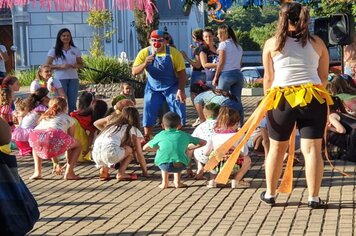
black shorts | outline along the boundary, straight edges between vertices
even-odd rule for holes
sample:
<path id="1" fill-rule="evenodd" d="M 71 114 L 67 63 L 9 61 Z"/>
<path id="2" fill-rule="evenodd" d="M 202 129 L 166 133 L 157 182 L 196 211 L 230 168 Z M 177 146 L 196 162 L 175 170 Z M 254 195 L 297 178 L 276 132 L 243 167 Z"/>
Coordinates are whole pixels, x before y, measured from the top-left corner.
<path id="1" fill-rule="evenodd" d="M 284 96 L 282 96 L 278 106 L 276 109 L 269 110 L 267 114 L 267 127 L 270 138 L 277 141 L 285 141 L 289 140 L 291 134 L 295 123 L 296 123 L 300 133 L 300 137 L 306 139 L 316 139 L 323 138 L 326 124 L 327 120 L 327 103 L 320 104 L 317 99 L 313 97 L 312 101 L 308 105 L 303 107 L 297 106 L 293 108 L 290 105 L 286 100 Z"/>

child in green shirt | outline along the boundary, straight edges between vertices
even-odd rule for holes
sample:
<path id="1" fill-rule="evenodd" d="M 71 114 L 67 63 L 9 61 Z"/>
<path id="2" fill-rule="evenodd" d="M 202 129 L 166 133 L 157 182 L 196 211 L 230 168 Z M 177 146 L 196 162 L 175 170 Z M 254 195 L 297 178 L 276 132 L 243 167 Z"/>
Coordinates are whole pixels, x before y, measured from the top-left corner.
<path id="1" fill-rule="evenodd" d="M 174 173 L 174 184 L 176 188 L 181 188 L 187 186 L 181 182 L 181 171 L 187 167 L 190 160 L 186 154 L 187 149 L 189 144 L 197 145 L 193 148 L 197 148 L 205 145 L 207 141 L 197 138 L 193 137 L 189 134 L 178 129 L 181 128 L 181 119 L 179 115 L 173 112 L 167 112 L 163 117 L 162 126 L 165 129 L 159 133 L 150 141 L 144 145 L 143 150 L 148 151 L 157 151 L 154 163 L 160 168 L 162 176 L 162 183 L 158 186 L 162 189 L 166 189 L 168 187 L 169 177 L 169 173 Z"/>

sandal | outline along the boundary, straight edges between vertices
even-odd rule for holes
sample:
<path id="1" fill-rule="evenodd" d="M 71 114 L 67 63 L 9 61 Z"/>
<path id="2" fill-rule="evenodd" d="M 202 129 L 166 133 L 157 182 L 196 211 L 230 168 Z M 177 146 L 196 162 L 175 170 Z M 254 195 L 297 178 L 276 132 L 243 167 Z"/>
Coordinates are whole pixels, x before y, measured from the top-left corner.
<path id="1" fill-rule="evenodd" d="M 242 181 L 241 179 L 238 183 L 236 180 L 232 180 L 231 183 L 231 188 L 246 188 L 250 187 L 250 183 L 242 179 Z"/>

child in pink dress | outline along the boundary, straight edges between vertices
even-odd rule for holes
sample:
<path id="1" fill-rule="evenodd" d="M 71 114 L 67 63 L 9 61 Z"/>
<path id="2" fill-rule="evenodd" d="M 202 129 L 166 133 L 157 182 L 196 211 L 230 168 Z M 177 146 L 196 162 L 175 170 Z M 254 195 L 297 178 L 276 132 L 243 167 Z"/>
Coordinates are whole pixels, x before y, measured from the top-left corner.
<path id="1" fill-rule="evenodd" d="M 32 153 L 32 149 L 29 144 L 28 139 L 29 141 L 29 135 L 36 126 L 39 118 L 47 109 L 49 99 L 47 96 L 49 92 L 46 88 L 39 88 L 32 94 L 29 97 L 22 101 L 26 111 L 25 110 L 26 115 L 22 119 L 19 125 L 12 133 L 12 139 L 16 144 L 19 150 L 19 156 L 23 156 L 28 155 Z"/>
<path id="2" fill-rule="evenodd" d="M 64 179 L 69 180 L 76 180 L 81 178 L 74 173 L 74 167 L 81 152 L 81 145 L 74 137 L 74 119 L 67 115 L 68 107 L 66 100 L 61 97 L 54 97 L 49 102 L 49 108 L 41 117 L 39 123 L 34 130 L 29 136 L 29 141 L 30 145 L 33 149 L 33 154 L 35 165 L 35 169 L 34 173 L 29 179 L 41 179 L 41 169 L 42 159 L 52 159 L 53 165 L 53 171 L 57 174 L 62 174 L 63 167 L 60 166 L 57 158 L 67 152 L 67 162 L 65 166 Z"/>

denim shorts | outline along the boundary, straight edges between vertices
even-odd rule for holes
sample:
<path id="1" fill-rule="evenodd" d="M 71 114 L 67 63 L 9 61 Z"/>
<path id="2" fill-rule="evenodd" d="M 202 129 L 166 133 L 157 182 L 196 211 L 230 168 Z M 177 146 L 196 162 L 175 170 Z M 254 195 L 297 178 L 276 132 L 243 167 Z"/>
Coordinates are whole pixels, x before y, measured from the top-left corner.
<path id="1" fill-rule="evenodd" d="M 179 162 L 174 162 L 176 163 L 164 163 L 159 165 L 160 170 L 165 172 L 178 173 L 185 169 L 186 169 L 186 167 L 183 163 Z"/>
<path id="2" fill-rule="evenodd" d="M 240 70 L 236 69 L 237 70 L 225 71 L 220 73 L 217 89 L 221 89 L 225 91 L 229 92 L 236 97 L 241 101 L 241 93 L 243 85 L 243 76 Z"/>

